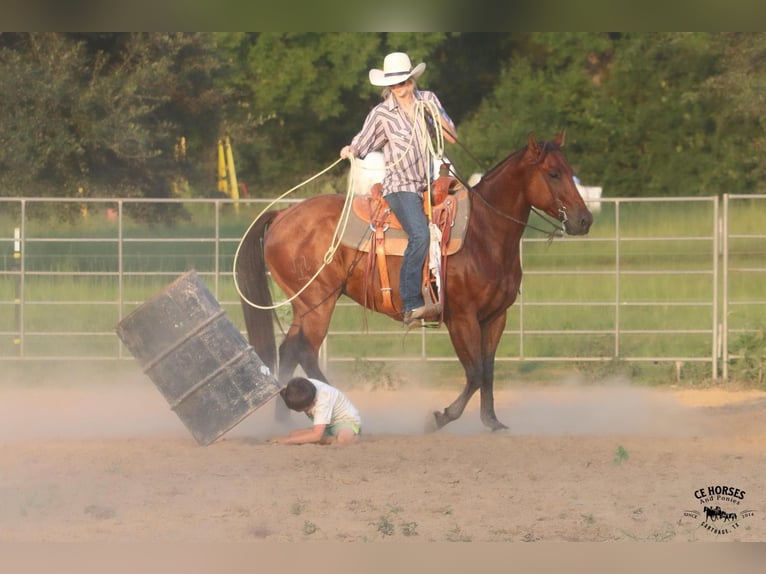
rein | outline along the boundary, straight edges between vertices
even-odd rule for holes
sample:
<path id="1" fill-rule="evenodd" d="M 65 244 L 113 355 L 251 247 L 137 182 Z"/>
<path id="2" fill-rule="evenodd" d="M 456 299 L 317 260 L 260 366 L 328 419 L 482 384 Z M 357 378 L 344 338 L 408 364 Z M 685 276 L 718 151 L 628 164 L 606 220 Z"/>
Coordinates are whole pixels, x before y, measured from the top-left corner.
<path id="1" fill-rule="evenodd" d="M 480 193 L 476 192 L 471 188 L 475 196 L 479 197 L 492 212 L 505 219 L 542 233 L 545 233 L 550 242 L 556 237 L 562 237 L 564 233 L 563 227 L 550 220 L 547 215 L 541 212 L 533 206 L 530 207 L 537 215 L 552 227 L 552 230 L 548 231 L 537 227 L 529 223 L 516 218 L 501 211 L 494 206 L 484 197 Z M 562 213 L 564 218 L 566 217 L 565 209 Z M 562 224 L 567 220 L 563 219 Z"/>

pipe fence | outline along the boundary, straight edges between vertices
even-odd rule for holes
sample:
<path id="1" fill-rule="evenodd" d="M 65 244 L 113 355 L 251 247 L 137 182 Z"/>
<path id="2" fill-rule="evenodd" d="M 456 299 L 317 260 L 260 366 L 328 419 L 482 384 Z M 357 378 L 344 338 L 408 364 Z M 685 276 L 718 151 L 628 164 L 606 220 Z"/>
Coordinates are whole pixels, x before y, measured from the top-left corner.
<path id="1" fill-rule="evenodd" d="M 522 240 L 523 284 L 520 296 L 511 308 L 496 362 L 604 364 L 618 361 L 669 365 L 678 372 L 695 364 L 715 379 L 728 377 L 732 363 L 763 365 L 761 341 L 766 318 L 766 246 L 758 215 L 766 212 L 766 195 L 726 195 L 719 197 L 655 198 L 600 198 L 591 234 L 549 241 L 529 231 Z M 252 220 L 271 200 L 178 199 L 0 198 L 0 361 L 107 360 L 130 358 L 114 333 L 114 326 L 126 315 L 188 269 L 195 268 L 232 320 L 245 331 L 232 274 L 233 256 L 240 238 Z M 341 298 L 320 356 L 322 364 L 360 361 L 456 361 L 445 326 L 408 333 L 405 346 L 401 325 Z M 287 308 L 276 312 L 283 321 L 290 316 Z M 285 200 L 281 206 L 300 200 Z"/>

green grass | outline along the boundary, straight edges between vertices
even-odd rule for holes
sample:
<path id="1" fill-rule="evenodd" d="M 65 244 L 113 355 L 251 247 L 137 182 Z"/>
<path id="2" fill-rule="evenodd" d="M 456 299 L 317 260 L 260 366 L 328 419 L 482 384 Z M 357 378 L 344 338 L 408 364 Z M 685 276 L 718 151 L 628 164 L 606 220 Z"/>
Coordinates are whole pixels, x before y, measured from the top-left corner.
<path id="1" fill-rule="evenodd" d="M 614 464 L 618 466 L 625 462 L 629 459 L 629 455 L 627 450 L 620 444 L 617 449 L 613 460 Z"/>
<path id="2" fill-rule="evenodd" d="M 497 351 L 498 369 L 519 377 L 559 376 L 563 368 L 548 359 L 575 357 L 566 367 L 591 375 L 625 373 L 648 380 L 669 380 L 673 363 L 660 360 L 680 356 L 698 360 L 700 365 L 684 368 L 698 378 L 709 376 L 713 324 L 721 322 L 721 309 L 714 309 L 713 298 L 723 292 L 723 271 L 717 286 L 711 269 L 722 261 L 714 251 L 714 205 L 708 200 L 697 202 L 604 203 L 590 234 L 584 238 L 564 238 L 548 243 L 535 232 L 529 232 L 523 246 L 524 278 L 521 295 L 508 314 L 506 332 Z M 155 222 L 146 226 L 126 217 L 122 231 L 123 267 L 119 276 L 117 222 L 107 220 L 99 206 L 90 206 L 88 218 L 59 218 L 50 206 L 29 203 L 27 215 L 24 290 L 25 355 L 33 356 L 84 354 L 113 358 L 119 346 L 112 330 L 119 320 L 186 270 L 195 268 L 226 310 L 230 319 L 244 331 L 244 323 L 230 269 L 239 238 L 263 205 L 243 206 L 238 214 L 228 205 L 217 212 L 212 204 L 185 204 L 173 222 L 162 224 L 163 208 L 151 205 Z M 729 246 L 729 351 L 743 356 L 732 364 L 733 374 L 762 384 L 765 347 L 762 331 L 766 320 L 766 243 L 761 235 L 763 201 L 731 201 L 728 214 L 733 237 Z M 431 364 L 429 369 L 461 374 L 446 329 L 410 332 L 405 338 L 401 325 L 342 299 L 333 316 L 327 346 L 329 359 L 347 361 L 336 368 L 352 370 L 359 360 L 402 356 L 418 362 L 423 347 L 429 358 L 443 359 L 447 365 Z M 15 299 L 20 296 L 19 260 L 13 258 L 13 229 L 20 214 L 9 208 L 0 217 L 0 357 L 13 357 L 19 349 L 14 342 L 20 319 Z M 631 365 L 613 356 L 616 348 L 622 358 L 659 357 L 660 361 Z M 278 315 L 289 321 L 289 313 L 283 308 Z M 59 332 L 78 334 L 60 337 Z M 117 302 L 121 289 L 123 304 Z"/>

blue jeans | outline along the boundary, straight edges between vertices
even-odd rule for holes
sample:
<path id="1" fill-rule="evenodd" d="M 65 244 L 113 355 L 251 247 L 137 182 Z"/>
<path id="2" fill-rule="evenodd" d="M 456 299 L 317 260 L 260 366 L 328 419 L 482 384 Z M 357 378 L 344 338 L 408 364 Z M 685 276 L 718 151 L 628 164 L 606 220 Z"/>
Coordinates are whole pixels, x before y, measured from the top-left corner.
<path id="1" fill-rule="evenodd" d="M 399 289 L 403 307 L 402 311 L 407 312 L 423 305 L 424 301 L 421 290 L 423 269 L 429 245 L 429 233 L 428 222 L 423 210 L 422 200 L 417 193 L 409 192 L 394 192 L 384 196 L 392 211 L 397 217 L 408 237 L 408 242 L 402 261 Z"/>

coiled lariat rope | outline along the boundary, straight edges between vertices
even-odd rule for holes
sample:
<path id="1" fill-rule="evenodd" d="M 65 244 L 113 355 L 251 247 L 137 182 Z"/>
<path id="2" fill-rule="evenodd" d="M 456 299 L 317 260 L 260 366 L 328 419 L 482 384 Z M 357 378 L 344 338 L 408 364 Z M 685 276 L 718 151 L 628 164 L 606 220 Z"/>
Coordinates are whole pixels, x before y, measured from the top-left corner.
<path id="1" fill-rule="evenodd" d="M 340 216 L 330 245 L 323 258 L 323 262 L 317 270 L 299 290 L 290 297 L 280 302 L 266 306 L 260 305 L 250 300 L 241 290 L 237 277 L 237 263 L 242 244 L 252 228 L 259 219 L 277 203 L 293 192 L 328 172 L 344 160 L 340 158 L 319 172 L 288 190 L 268 204 L 256 217 L 243 235 L 235 253 L 233 263 L 233 279 L 236 290 L 243 302 L 252 307 L 263 310 L 273 310 L 290 303 L 305 291 L 328 264 L 332 262 L 346 229 L 352 208 L 354 192 L 354 163 L 357 159 L 351 156 L 349 160 L 351 166 L 343 209 Z M 386 166 L 387 169 L 395 166 L 403 159 L 413 144 L 417 127 L 424 131 L 422 140 L 421 158 L 443 157 L 444 143 L 438 107 L 433 102 L 415 101 L 415 119 L 410 139 L 406 148 L 395 162 Z M 433 121 L 436 144 L 427 136 L 426 125 L 427 113 Z M 430 197 L 430 177 L 427 177 L 428 183 L 428 196 Z M 430 221 L 430 198 L 428 203 L 428 216 Z M 426 173 L 430 173 L 430 166 L 426 166 Z"/>
<path id="2" fill-rule="evenodd" d="M 436 104 L 431 101 L 418 101 L 416 104 L 416 115 L 421 125 L 426 126 L 427 121 L 430 117 L 434 129 L 432 131 L 434 138 L 428 137 L 424 137 L 423 147 L 421 150 L 421 157 L 428 161 L 427 172 L 428 174 L 435 158 L 444 159 L 444 135 L 441 123 L 441 114 Z M 427 214 L 430 225 L 432 218 L 431 189 L 431 178 L 427 176 Z M 436 173 L 434 179 L 440 174 Z"/>
<path id="3" fill-rule="evenodd" d="M 321 171 L 290 189 L 268 204 L 256 217 L 243 235 L 235 253 L 233 264 L 233 275 L 235 288 L 243 301 L 252 307 L 264 310 L 272 310 L 291 302 L 300 295 L 332 260 L 340 244 L 340 239 L 345 231 L 347 225 L 352 203 L 353 191 L 353 168 L 349 178 L 344 206 L 329 247 L 323 258 L 323 263 L 302 288 L 286 300 L 272 305 L 264 306 L 254 303 L 241 291 L 237 277 L 237 262 L 243 241 L 260 217 L 286 196 L 328 172 L 341 162 L 340 158 Z M 351 161 L 353 167 L 353 157 Z"/>

